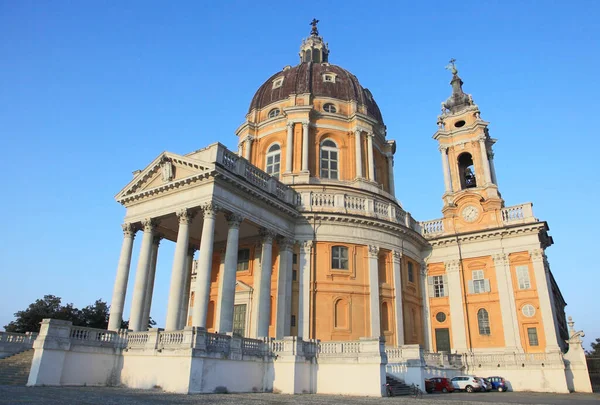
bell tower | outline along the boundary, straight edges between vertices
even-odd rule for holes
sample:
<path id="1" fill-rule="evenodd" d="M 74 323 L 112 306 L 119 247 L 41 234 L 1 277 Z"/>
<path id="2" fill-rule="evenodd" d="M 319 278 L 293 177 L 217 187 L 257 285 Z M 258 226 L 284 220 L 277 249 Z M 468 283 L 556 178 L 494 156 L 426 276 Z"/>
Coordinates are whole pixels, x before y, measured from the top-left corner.
<path id="1" fill-rule="evenodd" d="M 441 154 L 445 188 L 443 211 L 445 230 L 452 232 L 459 232 L 494 228 L 502 225 L 501 208 L 505 205 L 499 193 L 494 166 L 492 146 L 497 141 L 489 136 L 488 127 L 489 123 L 481 119 L 480 112 L 471 95 L 464 93 L 462 88 L 463 82 L 459 76 L 455 64 L 455 60 L 451 59 L 447 68 L 452 74 L 451 84 L 453 93 L 442 105 L 442 112 L 438 119 L 438 129 L 433 137 L 438 143 Z"/>

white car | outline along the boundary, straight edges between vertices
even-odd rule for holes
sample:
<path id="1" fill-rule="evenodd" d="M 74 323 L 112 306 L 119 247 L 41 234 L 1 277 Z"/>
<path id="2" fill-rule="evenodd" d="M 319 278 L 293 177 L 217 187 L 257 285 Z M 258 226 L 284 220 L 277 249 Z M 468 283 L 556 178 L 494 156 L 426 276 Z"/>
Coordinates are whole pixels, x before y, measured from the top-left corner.
<path id="1" fill-rule="evenodd" d="M 472 376 L 457 376 L 451 379 L 453 387 L 457 390 L 464 390 L 470 393 L 474 391 L 478 391 L 481 389 L 481 385 L 477 378 Z"/>

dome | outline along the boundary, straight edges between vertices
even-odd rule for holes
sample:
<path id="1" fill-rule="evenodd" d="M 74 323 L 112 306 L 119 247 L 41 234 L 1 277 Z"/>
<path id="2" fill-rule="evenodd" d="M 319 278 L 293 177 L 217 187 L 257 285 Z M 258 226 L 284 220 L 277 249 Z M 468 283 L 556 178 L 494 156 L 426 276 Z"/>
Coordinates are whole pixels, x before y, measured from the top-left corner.
<path id="1" fill-rule="evenodd" d="M 366 114 L 383 124 L 382 115 L 370 91 L 361 86 L 356 76 L 341 67 L 327 63 L 302 62 L 297 66 L 285 69 L 271 76 L 256 92 L 248 110 L 261 109 L 272 103 L 286 99 L 292 94 L 300 94 L 311 93 L 313 97 L 327 97 L 347 101 L 354 101 L 366 107 Z M 336 78 L 332 81 L 327 81 L 323 78 L 327 73 L 332 74 Z M 280 78 L 284 79 L 278 88 L 273 83 Z"/>

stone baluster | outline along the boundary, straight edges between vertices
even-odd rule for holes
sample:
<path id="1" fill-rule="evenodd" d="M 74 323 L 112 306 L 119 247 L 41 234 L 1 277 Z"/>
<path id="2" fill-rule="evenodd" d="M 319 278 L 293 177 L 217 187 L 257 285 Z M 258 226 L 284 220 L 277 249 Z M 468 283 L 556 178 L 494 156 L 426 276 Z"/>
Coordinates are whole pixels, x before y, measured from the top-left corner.
<path id="1" fill-rule="evenodd" d="M 124 236 L 119 260 L 117 268 L 117 272 L 110 310 L 110 314 L 108 328 L 110 330 L 117 330 L 121 328 L 122 317 L 130 269 L 132 251 L 135 234 L 137 230 L 132 224 L 128 223 L 122 225 L 123 232 Z"/>

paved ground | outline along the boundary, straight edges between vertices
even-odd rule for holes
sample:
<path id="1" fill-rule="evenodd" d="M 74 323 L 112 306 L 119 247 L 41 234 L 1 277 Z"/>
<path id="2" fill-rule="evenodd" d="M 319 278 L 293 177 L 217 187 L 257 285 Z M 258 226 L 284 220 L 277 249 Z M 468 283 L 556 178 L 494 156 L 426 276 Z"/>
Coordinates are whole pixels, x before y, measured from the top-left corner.
<path id="1" fill-rule="evenodd" d="M 35 405 L 66 404 L 89 405 L 93 404 L 114 405 L 129 404 L 133 405 L 182 404 L 211 404 L 224 405 L 233 404 L 237 405 L 252 404 L 322 404 L 367 405 L 384 403 L 389 405 L 415 403 L 437 405 L 448 404 L 452 405 L 463 404 L 486 404 L 491 402 L 498 405 L 507 404 L 550 404 L 563 405 L 578 404 L 585 405 L 600 404 L 600 394 L 562 394 L 508 393 L 475 393 L 471 394 L 461 393 L 424 395 L 423 399 L 417 400 L 407 397 L 381 398 L 369 398 L 317 395 L 298 395 L 294 396 L 274 394 L 221 394 L 187 395 L 168 394 L 157 390 L 136 390 L 121 388 L 63 387 L 40 387 L 0 386 L 0 404 L 30 404 Z"/>

